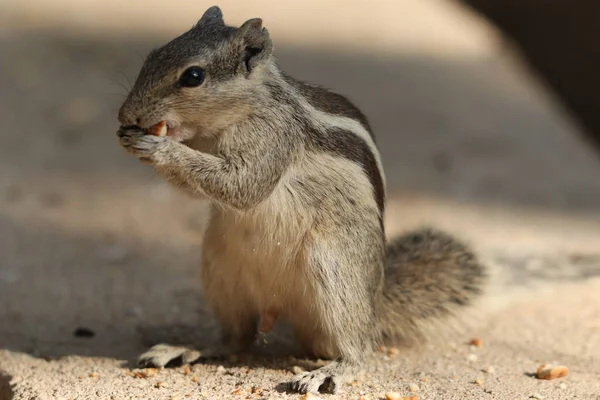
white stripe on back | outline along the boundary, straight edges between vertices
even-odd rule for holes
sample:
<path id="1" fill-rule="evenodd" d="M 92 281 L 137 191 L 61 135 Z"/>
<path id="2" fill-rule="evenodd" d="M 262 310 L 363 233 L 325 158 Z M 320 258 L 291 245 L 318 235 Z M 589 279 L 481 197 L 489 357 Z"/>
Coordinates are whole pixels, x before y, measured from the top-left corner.
<path id="1" fill-rule="evenodd" d="M 281 82 L 286 90 L 297 100 L 299 104 L 306 112 L 315 126 L 324 130 L 332 128 L 338 128 L 353 133 L 362 139 L 367 145 L 371 151 L 375 159 L 383 184 L 385 191 L 386 185 L 386 180 L 379 152 L 373 139 L 366 128 L 357 120 L 347 117 L 328 113 L 318 109 L 312 105 L 293 87 L 286 82 L 277 71 L 276 73 L 279 77 Z"/>

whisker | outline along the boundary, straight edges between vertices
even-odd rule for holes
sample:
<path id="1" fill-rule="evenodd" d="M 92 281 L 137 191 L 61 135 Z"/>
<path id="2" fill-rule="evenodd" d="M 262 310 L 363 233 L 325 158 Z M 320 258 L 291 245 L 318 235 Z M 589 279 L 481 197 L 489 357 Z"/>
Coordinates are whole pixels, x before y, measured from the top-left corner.
<path id="1" fill-rule="evenodd" d="M 131 91 L 133 85 L 132 85 L 130 80 L 129 79 L 129 78 L 125 73 L 121 71 L 117 71 L 117 73 L 124 77 L 128 86 L 127 92 Z"/>
<path id="2" fill-rule="evenodd" d="M 127 96 L 125 94 L 119 93 L 103 93 L 103 95 L 116 96 L 120 96 L 122 98 L 126 98 Z"/>
<path id="3" fill-rule="evenodd" d="M 120 87 L 126 92 L 124 93 L 128 93 L 131 89 L 126 87 L 125 85 L 119 82 L 113 81 L 111 81 L 110 84 L 119 86 Z M 126 97 L 126 94 L 125 95 Z"/>

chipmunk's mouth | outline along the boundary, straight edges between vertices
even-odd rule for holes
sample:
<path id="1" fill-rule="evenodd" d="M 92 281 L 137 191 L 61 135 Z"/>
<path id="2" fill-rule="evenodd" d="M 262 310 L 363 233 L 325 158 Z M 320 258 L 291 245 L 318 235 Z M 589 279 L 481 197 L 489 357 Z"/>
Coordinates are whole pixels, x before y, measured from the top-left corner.
<path id="1" fill-rule="evenodd" d="M 130 130 L 144 130 L 138 125 L 121 125 L 120 129 L 125 131 Z"/>
<path id="2" fill-rule="evenodd" d="M 177 141 L 183 141 L 187 140 L 192 136 L 192 132 L 184 127 L 167 120 L 163 120 L 146 128 L 136 125 L 124 125 L 119 128 L 123 131 L 133 130 L 140 131 L 147 135 L 151 135 L 161 137 L 169 137 Z"/>

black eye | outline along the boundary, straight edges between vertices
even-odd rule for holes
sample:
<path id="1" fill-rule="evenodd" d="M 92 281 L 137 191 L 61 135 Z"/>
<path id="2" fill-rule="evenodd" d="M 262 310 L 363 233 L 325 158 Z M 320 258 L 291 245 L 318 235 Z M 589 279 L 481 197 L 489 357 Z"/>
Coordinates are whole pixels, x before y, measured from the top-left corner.
<path id="1" fill-rule="evenodd" d="M 197 66 L 193 66 L 185 70 L 180 77 L 178 82 L 179 86 L 184 87 L 196 87 L 201 85 L 204 81 L 205 77 L 205 73 L 202 68 Z"/>

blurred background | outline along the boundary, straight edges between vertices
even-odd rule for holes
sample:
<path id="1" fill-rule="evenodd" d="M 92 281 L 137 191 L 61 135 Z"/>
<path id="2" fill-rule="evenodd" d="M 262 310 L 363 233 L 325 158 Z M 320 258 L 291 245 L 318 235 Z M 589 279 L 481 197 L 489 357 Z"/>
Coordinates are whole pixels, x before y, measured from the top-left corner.
<path id="1" fill-rule="evenodd" d="M 281 66 L 295 77 L 326 86 L 351 98 L 369 116 L 377 136 L 389 185 L 388 234 L 431 223 L 463 237 L 500 268 L 503 296 L 514 290 L 583 280 L 600 274 L 600 92 L 599 3 L 595 1 L 439 0 L 285 0 L 220 0 L 227 24 L 238 25 L 251 17 L 261 17 L 271 34 Z M 0 0 L 0 322 L 0 348 L 46 357 L 70 354 L 130 358 L 162 337 L 167 326 L 184 325 L 210 328 L 198 303 L 197 266 L 200 258 L 198 244 L 205 223 L 206 205 L 173 190 L 120 148 L 116 139 L 117 112 L 148 51 L 190 28 L 214 1 L 190 0 Z M 96 335 L 93 347 L 71 335 L 78 326 L 92 327 Z"/>

